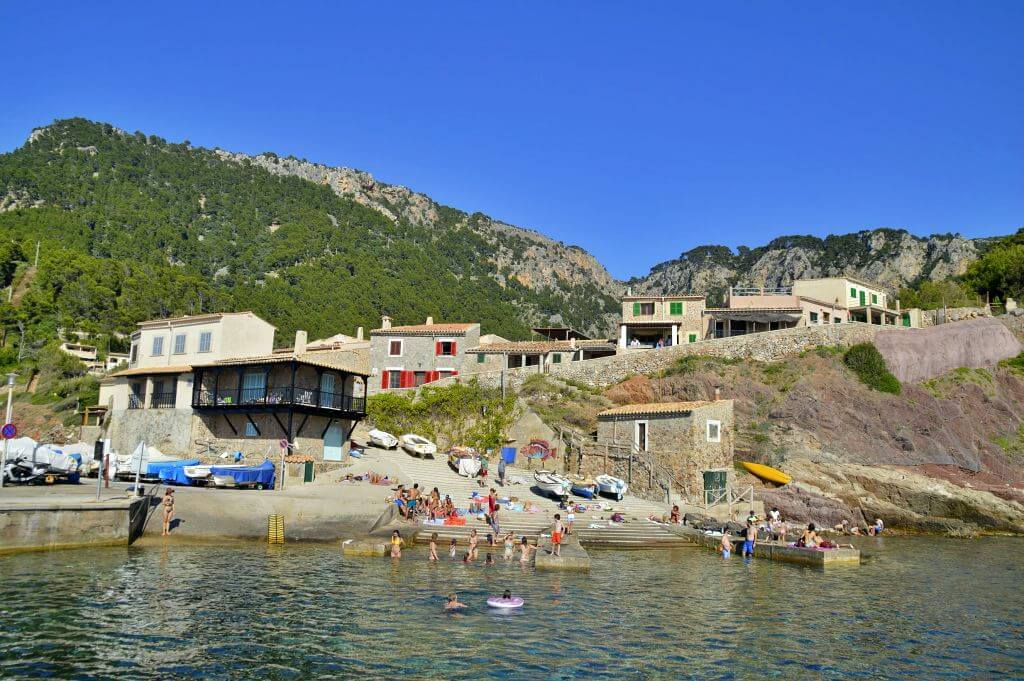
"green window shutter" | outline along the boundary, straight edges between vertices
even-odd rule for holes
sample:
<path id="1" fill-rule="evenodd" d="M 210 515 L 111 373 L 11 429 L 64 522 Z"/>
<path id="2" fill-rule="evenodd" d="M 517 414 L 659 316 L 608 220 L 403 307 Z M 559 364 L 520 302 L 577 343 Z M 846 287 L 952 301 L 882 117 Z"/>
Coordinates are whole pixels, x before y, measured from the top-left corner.
<path id="1" fill-rule="evenodd" d="M 485 361 L 485 355 L 482 353 L 478 353 L 477 356 L 477 363 L 484 363 Z"/>
<path id="2" fill-rule="evenodd" d="M 695 333 L 690 333 L 688 336 L 688 341 L 689 343 L 693 343 L 697 342 L 697 334 Z"/>
<path id="3" fill-rule="evenodd" d="M 561 363 L 561 358 L 562 360 L 561 354 L 557 353 L 554 353 L 552 357 L 552 363 L 557 364 Z"/>
<path id="4" fill-rule="evenodd" d="M 638 317 L 641 313 L 641 304 L 638 302 L 634 302 L 633 305 L 633 315 Z"/>
<path id="5" fill-rule="evenodd" d="M 876 294 L 871 294 L 871 301 L 873 305 L 878 303 L 878 299 Z"/>
<path id="6" fill-rule="evenodd" d="M 856 288 L 851 286 L 850 291 L 850 297 L 856 299 L 857 297 Z"/>
<path id="7" fill-rule="evenodd" d="M 683 315 L 683 302 L 670 302 L 670 315 Z"/>

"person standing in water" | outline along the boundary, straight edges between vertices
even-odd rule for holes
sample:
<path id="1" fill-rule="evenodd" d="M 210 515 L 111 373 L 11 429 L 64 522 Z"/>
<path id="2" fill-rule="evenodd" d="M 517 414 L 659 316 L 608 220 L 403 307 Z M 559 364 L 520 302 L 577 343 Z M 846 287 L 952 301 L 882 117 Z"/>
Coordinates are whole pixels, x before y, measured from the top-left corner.
<path id="1" fill-rule="evenodd" d="M 520 559 L 521 565 L 525 566 L 529 562 L 529 557 L 533 551 L 536 551 L 536 547 L 529 544 L 527 537 L 523 536 L 520 547 L 521 547 L 521 557 Z"/>
<path id="2" fill-rule="evenodd" d="M 437 532 L 432 533 L 429 545 L 429 561 L 435 562 L 439 560 L 437 552 L 437 542 L 438 536 Z"/>
<path id="3" fill-rule="evenodd" d="M 452 538 L 450 542 L 449 549 L 450 558 L 455 559 L 457 556 L 457 538 Z"/>
<path id="4" fill-rule="evenodd" d="M 551 555 L 560 556 L 560 547 L 564 530 L 563 524 L 561 520 L 561 515 L 557 513 L 554 516 L 554 524 L 551 535 L 552 547 Z"/>
<path id="5" fill-rule="evenodd" d="M 392 558 L 401 558 L 401 548 L 404 544 L 404 540 L 401 536 L 399 531 L 397 529 L 393 531 L 390 543 L 391 543 L 391 552 L 390 554 Z"/>
<path id="6" fill-rule="evenodd" d="M 505 535 L 504 542 L 504 561 L 512 561 L 514 550 L 514 534 L 510 531 Z"/>
<path id="7" fill-rule="evenodd" d="M 730 534 L 726 526 L 723 531 L 720 548 L 723 558 L 729 558 L 733 547 Z"/>
<path id="8" fill-rule="evenodd" d="M 749 519 L 748 518 L 746 527 L 744 531 L 744 540 L 742 548 L 742 556 L 745 557 L 754 555 L 754 549 L 756 542 L 757 531 L 754 522 Z"/>
<path id="9" fill-rule="evenodd" d="M 175 509 L 175 500 L 173 495 L 174 491 L 172 488 L 167 488 L 162 503 L 163 506 L 162 535 L 165 536 L 169 535 L 170 524 L 173 518 Z"/>
<path id="10" fill-rule="evenodd" d="M 470 536 L 469 541 L 469 550 L 468 554 L 471 561 L 476 560 L 477 556 L 479 539 L 476 529 L 473 529 Z"/>

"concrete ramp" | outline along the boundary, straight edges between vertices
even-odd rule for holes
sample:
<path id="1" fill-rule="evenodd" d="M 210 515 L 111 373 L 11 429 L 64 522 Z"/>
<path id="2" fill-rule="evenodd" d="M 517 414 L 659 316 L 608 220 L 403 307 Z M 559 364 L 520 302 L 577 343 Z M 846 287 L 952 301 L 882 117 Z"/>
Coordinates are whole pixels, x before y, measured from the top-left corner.
<path id="1" fill-rule="evenodd" d="M 978 318 L 920 329 L 896 329 L 880 331 L 875 338 L 875 345 L 884 358 L 889 369 L 902 382 L 916 382 L 934 378 L 959 367 L 975 368 L 993 366 L 1001 360 L 1017 356 L 1022 350 L 1021 344 L 1009 329 L 995 318 Z"/>

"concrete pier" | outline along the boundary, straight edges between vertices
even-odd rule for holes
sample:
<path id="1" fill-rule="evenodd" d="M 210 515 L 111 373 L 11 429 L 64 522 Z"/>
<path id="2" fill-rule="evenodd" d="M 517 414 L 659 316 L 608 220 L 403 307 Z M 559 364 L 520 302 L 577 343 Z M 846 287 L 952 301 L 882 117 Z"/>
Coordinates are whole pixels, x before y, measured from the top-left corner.
<path id="1" fill-rule="evenodd" d="M 0 498 L 0 554 L 6 553 L 112 545 L 129 545 L 142 533 L 147 519 L 149 502 L 148 497 L 135 497 L 96 501 L 77 495 L 54 494 L 29 498 L 12 494 L 6 494 Z"/>
<path id="2" fill-rule="evenodd" d="M 819 549 L 795 547 L 779 542 L 758 542 L 754 549 L 754 557 L 805 565 L 822 568 L 841 566 L 859 565 L 861 560 L 860 551 L 856 549 Z M 720 548 L 721 537 L 706 535 L 690 527 L 676 526 L 672 530 L 699 545 L 717 552 Z M 734 555 L 739 555 L 742 539 L 733 538 L 733 543 L 736 548 Z"/>
<path id="3" fill-rule="evenodd" d="M 563 540 L 560 549 L 560 556 L 551 555 L 552 545 L 549 531 L 547 536 L 542 536 L 538 539 L 537 550 L 535 554 L 535 567 L 540 570 L 590 571 L 590 558 L 587 552 L 582 547 L 576 534 L 563 536 Z"/>

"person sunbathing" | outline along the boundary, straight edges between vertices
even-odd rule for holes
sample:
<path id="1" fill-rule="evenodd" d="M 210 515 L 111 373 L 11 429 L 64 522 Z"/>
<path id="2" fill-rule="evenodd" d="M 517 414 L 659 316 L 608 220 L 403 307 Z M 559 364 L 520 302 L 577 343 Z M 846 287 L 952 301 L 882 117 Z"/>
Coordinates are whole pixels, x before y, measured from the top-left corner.
<path id="1" fill-rule="evenodd" d="M 680 524 L 680 510 L 678 505 L 673 505 L 671 510 L 669 522 L 676 524 Z"/>
<path id="2" fill-rule="evenodd" d="M 811 522 L 796 543 L 797 547 L 817 548 L 822 541 L 821 540 L 816 531 L 815 524 Z"/>

